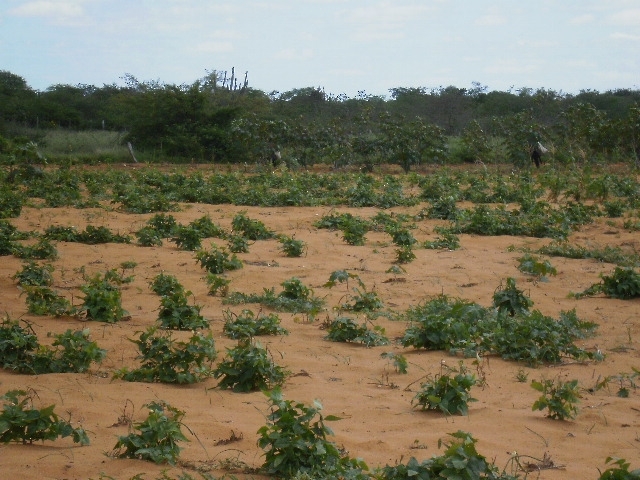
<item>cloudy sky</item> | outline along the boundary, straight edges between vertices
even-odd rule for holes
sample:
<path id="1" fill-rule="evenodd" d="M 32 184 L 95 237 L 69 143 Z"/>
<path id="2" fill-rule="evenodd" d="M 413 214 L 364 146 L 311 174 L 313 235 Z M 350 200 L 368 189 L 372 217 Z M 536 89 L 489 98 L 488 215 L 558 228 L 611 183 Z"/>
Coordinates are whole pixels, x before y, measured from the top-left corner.
<path id="1" fill-rule="evenodd" d="M 587 89 L 602 91 L 621 88 L 640 89 L 640 0 L 270 0 L 0 0 L 0 68 L 24 77 L 32 88 L 42 90 L 54 84 L 122 84 L 122 76 L 129 73 L 141 81 L 158 80 L 167 83 L 190 84 L 214 70 L 248 71 L 249 86 L 267 92 L 322 86 L 326 92 L 354 97 L 359 90 L 373 95 L 388 95 L 389 88 L 454 86 L 468 89 L 475 81 L 491 90 L 543 88 L 571 94 Z"/>

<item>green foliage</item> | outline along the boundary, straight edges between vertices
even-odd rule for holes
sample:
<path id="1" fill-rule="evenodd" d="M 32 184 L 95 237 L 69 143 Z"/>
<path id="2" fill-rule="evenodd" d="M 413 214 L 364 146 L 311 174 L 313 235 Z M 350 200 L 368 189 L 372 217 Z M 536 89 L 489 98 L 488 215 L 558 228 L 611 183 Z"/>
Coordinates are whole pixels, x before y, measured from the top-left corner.
<path id="1" fill-rule="evenodd" d="M 427 214 L 427 218 L 435 219 L 454 220 L 458 217 L 458 209 L 456 205 L 456 198 L 453 196 L 443 196 L 433 200 Z"/>
<path id="2" fill-rule="evenodd" d="M 228 310 L 223 312 L 225 323 L 223 327 L 223 333 L 230 338 L 235 339 L 247 339 L 255 336 L 268 335 L 287 335 L 288 331 L 280 325 L 280 319 L 277 314 L 271 313 L 267 315 L 260 312 L 256 315 L 250 310 L 245 309 L 238 315 L 237 315 Z"/>
<path id="3" fill-rule="evenodd" d="M 160 233 L 156 230 L 148 226 L 146 226 L 135 232 L 137 239 L 137 243 L 142 246 L 146 247 L 159 246 L 163 246 L 163 238 Z"/>
<path id="4" fill-rule="evenodd" d="M 11 253 L 18 258 L 25 259 L 36 259 L 45 260 L 43 259 L 53 260 L 57 258 L 58 254 L 56 246 L 47 239 L 45 238 L 40 238 L 35 244 L 27 245 L 15 244 L 15 245 Z"/>
<path id="5" fill-rule="evenodd" d="M 57 317 L 64 316 L 73 316 L 78 313 L 78 309 L 71 305 L 71 301 L 60 295 L 50 288 L 45 286 L 22 286 L 23 293 L 26 293 L 26 302 L 29 313 L 36 315 L 52 315 Z"/>
<path id="6" fill-rule="evenodd" d="M 126 436 L 120 436 L 114 447 L 112 455 L 122 458 L 129 458 L 145 460 L 160 464 L 167 463 L 174 466 L 177 461 L 181 450 L 178 442 L 189 441 L 182 432 L 181 427 L 185 412 L 163 401 L 159 401 L 143 405 L 149 409 L 149 414 L 143 422 L 135 424 L 134 428 L 139 433 L 131 433 Z"/>
<path id="7" fill-rule="evenodd" d="M 170 238 L 174 233 L 178 225 L 176 220 L 174 216 L 170 214 L 160 213 L 155 213 L 147 222 L 147 226 L 153 229 L 159 234 L 161 238 Z"/>
<path id="8" fill-rule="evenodd" d="M 103 275 L 98 272 L 93 277 L 89 278 L 86 284 L 79 288 L 86 295 L 82 298 L 83 302 L 79 310 L 85 313 L 88 320 L 92 320 L 110 323 L 114 323 L 119 321 L 128 313 L 122 308 L 121 301 L 121 292 L 119 286 L 123 279 L 118 279 L 116 271 L 108 271 Z"/>
<path id="9" fill-rule="evenodd" d="M 532 380 L 531 387 L 543 394 L 533 403 L 532 410 L 548 410 L 547 417 L 561 420 L 574 419 L 578 413 L 578 409 L 576 405 L 579 401 L 579 395 L 578 380 L 564 381 L 559 379 L 553 380 L 545 379 L 540 381 Z"/>
<path id="10" fill-rule="evenodd" d="M 102 226 L 96 227 L 92 225 L 88 225 L 84 231 L 78 231 L 76 227 L 52 226 L 48 227 L 44 233 L 44 238 L 51 240 L 82 243 L 92 245 L 108 243 L 130 243 L 131 239 L 128 235 L 114 234 L 108 227 Z"/>
<path id="11" fill-rule="evenodd" d="M 631 268 L 626 268 L 616 267 L 611 276 L 600 274 L 601 282 L 594 284 L 582 292 L 571 294 L 576 298 L 582 298 L 586 296 L 593 296 L 601 293 L 611 298 L 627 300 L 640 297 L 640 274 Z"/>
<path id="12" fill-rule="evenodd" d="M 25 200 L 25 195 L 19 190 L 15 189 L 10 186 L 5 184 L 5 185 L 0 186 L 0 219 L 11 218 L 16 218 L 20 216 Z"/>
<path id="13" fill-rule="evenodd" d="M 412 401 L 413 404 L 422 408 L 422 410 L 438 410 L 448 415 L 457 414 L 464 415 L 468 415 L 468 403 L 477 400 L 471 397 L 469 391 L 477 382 L 475 375 L 469 373 L 461 361 L 458 368 L 443 365 L 440 373 L 432 377 L 427 376 L 427 381 L 421 384 L 421 390 L 417 393 Z M 442 369 L 447 370 L 444 374 Z"/>
<path id="14" fill-rule="evenodd" d="M 350 245 L 362 246 L 365 242 L 365 235 L 371 227 L 370 222 L 366 220 L 348 213 L 338 214 L 332 214 L 323 216 L 320 220 L 314 223 L 315 228 L 323 229 L 340 230 L 343 234 L 343 240 Z"/>
<path id="15" fill-rule="evenodd" d="M 182 250 L 195 251 L 201 248 L 203 236 L 198 229 L 191 226 L 178 226 L 174 229 L 173 237 L 170 239 Z"/>
<path id="16" fill-rule="evenodd" d="M 239 212 L 232 220 L 232 227 L 233 231 L 248 239 L 253 241 L 270 239 L 275 237 L 275 233 L 267 228 L 261 221 L 248 218 L 245 214 L 245 212 Z"/>
<path id="17" fill-rule="evenodd" d="M 220 226 L 214 223 L 209 215 L 205 215 L 189 223 L 189 227 L 196 229 L 200 234 L 204 238 L 209 238 L 213 237 L 222 238 L 226 238 L 227 234 Z"/>
<path id="18" fill-rule="evenodd" d="M 63 333 L 53 335 L 54 340 L 51 346 L 44 346 L 39 344 L 37 337 L 30 325 L 26 323 L 26 328 L 21 326 L 19 322 L 10 320 L 7 316 L 0 325 L 0 367 L 21 373 L 32 374 L 63 373 L 81 373 L 87 371 L 92 363 L 99 363 L 106 357 L 106 350 L 100 349 L 95 341 L 89 341 L 89 330 L 75 331 L 68 330 Z"/>
<path id="19" fill-rule="evenodd" d="M 226 249 L 212 245 L 211 251 L 203 250 L 199 250 L 196 254 L 196 260 L 198 264 L 208 272 L 212 274 L 221 274 L 229 270 L 234 270 L 241 269 L 243 265 L 241 260 L 234 254 L 230 257 Z"/>
<path id="20" fill-rule="evenodd" d="M 369 469 L 363 462 L 343 457 L 337 446 L 326 437 L 334 434 L 325 422 L 340 419 L 333 416 L 326 417 L 321 414 L 322 406 L 317 400 L 312 407 L 284 399 L 279 387 L 265 393 L 269 399 L 271 411 L 267 417 L 268 423 L 258 430 L 258 446 L 266 451 L 263 468 L 267 474 L 285 478 L 304 473 L 308 474 L 313 478 L 354 478 L 352 475 Z"/>
<path id="21" fill-rule="evenodd" d="M 39 409 L 34 407 L 33 402 L 34 392 L 31 396 L 25 390 L 10 390 L 0 398 L 3 402 L 3 409 L 0 415 L 0 443 L 18 442 L 31 444 L 35 441 L 55 440 L 59 438 L 72 437 L 74 443 L 79 443 L 87 446 L 90 442 L 85 430 L 80 427 L 74 428 L 70 422 L 61 419 L 54 411 L 56 405 L 52 405 Z"/>
<path id="22" fill-rule="evenodd" d="M 613 263 L 621 266 L 632 267 L 640 264 L 640 255 L 633 253 L 629 254 L 624 252 L 618 247 L 606 246 L 602 248 L 594 248 L 590 249 L 580 246 L 575 246 L 565 241 L 558 242 L 554 241 L 547 245 L 538 249 L 537 253 L 553 256 L 557 256 L 578 259 L 584 259 L 589 258 L 608 263 Z"/>
<path id="23" fill-rule="evenodd" d="M 163 272 L 155 276 L 150 285 L 151 290 L 158 295 L 163 296 L 175 294 L 184 294 L 185 292 L 184 288 L 177 278 L 174 276 Z"/>
<path id="24" fill-rule="evenodd" d="M 130 381 L 188 384 L 195 383 L 209 378 L 212 374 L 211 364 L 216 360 L 215 342 L 211 334 L 194 333 L 186 342 L 175 340 L 171 331 L 161 330 L 156 326 L 151 326 L 146 331 L 142 332 L 137 340 L 130 340 L 138 346 L 140 353 L 137 358 L 141 361 L 141 366 L 133 370 L 124 368 L 115 372 L 114 377 Z"/>
<path id="25" fill-rule="evenodd" d="M 347 302 L 339 306 L 343 310 L 362 313 L 368 313 L 377 311 L 383 308 L 384 305 L 375 291 L 367 291 L 366 287 L 358 275 L 349 273 L 345 270 L 339 270 L 331 273 L 328 282 L 324 284 L 324 287 L 332 288 L 337 282 L 341 283 L 345 282 L 348 289 L 348 279 L 354 279 L 358 282 L 358 287 L 352 287 L 353 294 L 349 293 L 346 296 Z"/>
<path id="26" fill-rule="evenodd" d="M 218 275 L 211 273 L 207 273 L 205 280 L 209 288 L 208 294 L 214 296 L 219 293 L 223 297 L 227 295 L 229 287 L 230 280 Z"/>
<path id="27" fill-rule="evenodd" d="M 628 470 L 631 464 L 622 458 L 612 457 L 607 457 L 605 463 L 609 464 L 610 468 L 601 473 L 597 480 L 640 480 L 640 469 L 636 469 L 632 471 Z"/>
<path id="28" fill-rule="evenodd" d="M 380 469 L 377 478 L 381 480 L 428 480 L 440 478 L 454 480 L 514 480 L 518 478 L 500 472 L 494 464 L 487 461 L 486 457 L 478 453 L 475 446 L 477 442 L 468 432 L 458 431 L 449 435 L 454 439 L 449 443 L 439 441 L 439 447 L 444 445 L 445 449 L 444 454 L 419 462 L 413 457 L 405 464 L 397 464 L 393 466 L 386 466 Z"/>
<path id="29" fill-rule="evenodd" d="M 174 291 L 162 296 L 160 308 L 158 315 L 158 322 L 162 328 L 176 330 L 193 330 L 209 327 L 209 323 L 200 313 L 202 307 L 197 305 L 188 305 L 188 296 L 192 293 L 188 291 Z"/>
<path id="30" fill-rule="evenodd" d="M 395 263 L 400 264 L 406 264 L 412 262 L 417 257 L 413 251 L 411 246 L 402 246 L 395 250 L 396 256 Z"/>
<path id="31" fill-rule="evenodd" d="M 357 325 L 353 319 L 346 317 L 338 317 L 329 324 L 327 328 L 328 333 L 325 337 L 325 339 L 336 342 L 341 342 L 360 343 L 368 347 L 385 345 L 389 345 L 389 340 L 385 335 L 384 328 L 377 325 L 370 329 L 367 324 Z"/>
<path id="32" fill-rule="evenodd" d="M 323 299 L 314 296 L 312 290 L 304 285 L 299 279 L 294 277 L 281 283 L 283 289 L 280 293 L 276 295 L 275 290 L 264 288 L 262 294 L 245 294 L 241 292 L 231 292 L 223 301 L 222 303 L 236 305 L 250 303 L 257 303 L 282 311 L 294 313 L 305 313 L 314 316 L 321 310 L 325 303 Z"/>
<path id="33" fill-rule="evenodd" d="M 449 232 L 444 232 L 439 236 L 435 238 L 437 239 L 430 241 L 428 240 L 424 242 L 423 247 L 426 249 L 456 250 L 460 248 L 459 238 L 456 234 Z"/>
<path id="34" fill-rule="evenodd" d="M 424 348 L 431 350 L 444 350 L 454 353 L 460 352 L 469 357 L 486 352 L 492 352 L 500 355 L 506 359 L 521 361 L 534 365 L 545 362 L 557 363 L 565 357 L 581 360 L 586 358 L 601 359 L 601 354 L 589 352 L 575 345 L 573 340 L 591 335 L 596 327 L 593 323 L 582 321 L 576 316 L 575 310 L 561 313 L 558 321 L 535 310 L 527 314 L 517 314 L 513 316 L 460 299 L 451 299 L 446 296 L 439 296 L 423 304 L 411 308 L 400 318 L 410 322 L 401 341 L 404 347 Z"/>
<path id="35" fill-rule="evenodd" d="M 51 286 L 53 283 L 53 278 L 52 274 L 54 267 L 50 264 L 40 265 L 31 260 L 23 264 L 22 269 L 11 277 L 22 287 L 33 286 Z"/>
<path id="36" fill-rule="evenodd" d="M 499 312 L 506 312 L 508 315 L 513 316 L 517 314 L 527 314 L 533 305 L 533 301 L 525 295 L 523 291 L 517 288 L 515 279 L 508 276 L 505 287 L 501 284 L 494 293 L 493 298 L 493 305 Z"/>
<path id="37" fill-rule="evenodd" d="M 241 235 L 229 235 L 227 238 L 229 250 L 233 253 L 249 253 L 249 243 L 247 239 Z"/>
<path id="38" fill-rule="evenodd" d="M 280 248 L 284 254 L 288 257 L 301 257 L 306 249 L 306 245 L 304 241 L 295 239 L 294 236 L 280 235 L 279 238 Z"/>
<path id="39" fill-rule="evenodd" d="M 250 338 L 245 338 L 235 347 L 227 350 L 226 358 L 216 366 L 213 372 L 214 378 L 221 378 L 218 387 L 225 389 L 230 389 L 236 392 L 246 392 L 270 389 L 283 383 L 288 374 L 286 370 L 274 363 L 268 351 L 259 344 L 253 344 Z"/>
<path id="40" fill-rule="evenodd" d="M 557 271 L 548 260 L 541 261 L 536 257 L 526 253 L 523 257 L 517 259 L 519 263 L 518 268 L 520 271 L 527 274 L 536 276 L 539 280 L 546 281 L 548 275 L 556 275 Z"/>
<path id="41" fill-rule="evenodd" d="M 396 371 L 397 372 L 403 374 L 407 374 L 408 364 L 406 357 L 404 355 L 391 352 L 385 352 L 381 354 L 381 358 L 385 358 L 392 363 Z"/>

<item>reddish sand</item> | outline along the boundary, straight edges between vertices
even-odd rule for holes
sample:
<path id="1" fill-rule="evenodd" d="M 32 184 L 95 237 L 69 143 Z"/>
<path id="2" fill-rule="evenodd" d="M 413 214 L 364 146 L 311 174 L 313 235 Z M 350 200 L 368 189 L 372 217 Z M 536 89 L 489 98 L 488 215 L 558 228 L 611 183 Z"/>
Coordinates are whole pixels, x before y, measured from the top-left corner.
<path id="1" fill-rule="evenodd" d="M 332 425 L 335 442 L 355 457 L 363 458 L 371 468 L 439 455 L 438 440 L 459 429 L 473 433 L 479 451 L 503 468 L 516 450 L 524 462 L 538 463 L 546 453 L 557 468 L 541 470 L 540 479 L 596 479 L 608 456 L 624 457 L 640 468 L 640 392 L 632 390 L 629 398 L 616 397 L 617 386 L 589 393 L 599 379 L 640 367 L 640 300 L 625 301 L 604 298 L 570 299 L 567 294 L 583 290 L 614 270 L 614 265 L 588 260 L 549 258 L 559 273 L 547 282 L 534 282 L 516 269 L 519 252 L 508 252 L 508 246 L 538 248 L 549 238 L 461 236 L 461 249 L 455 251 L 415 250 L 417 258 L 405 267 L 404 282 L 384 282 L 394 276 L 386 272 L 395 260 L 395 247 L 385 233 L 368 233 L 365 246 L 349 246 L 334 232 L 313 228 L 313 223 L 331 208 L 249 208 L 193 204 L 172 215 L 183 225 L 206 214 L 228 230 L 234 215 L 242 210 L 277 232 L 295 236 L 308 244 L 306 256 L 286 259 L 275 240 L 258 241 L 239 257 L 246 262 L 243 269 L 229 273 L 231 291 L 258 293 L 294 276 L 327 300 L 328 311 L 311 323 L 302 316 L 280 313 L 282 324 L 291 333 L 287 336 L 260 338 L 278 364 L 293 372 L 282 388 L 285 398 L 310 404 L 315 398 L 322 402 L 325 414 L 343 417 Z M 243 468 L 258 468 L 263 462 L 262 452 L 256 445 L 258 429 L 265 424 L 269 406 L 262 392 L 242 394 L 216 389 L 216 379 L 188 386 L 123 382 L 111 378 L 116 368 L 136 366 L 136 347 L 127 340 L 156 321 L 159 298 L 149 290 L 149 283 L 160 271 L 174 275 L 194 294 L 214 333 L 219 361 L 235 343 L 222 335 L 224 309 L 240 312 L 245 306 L 224 306 L 220 297 L 208 296 L 204 275 L 192 252 L 180 251 L 168 240 L 162 247 L 147 248 L 134 245 L 57 243 L 59 257 L 54 263 L 55 289 L 80 304 L 81 266 L 90 274 L 118 267 L 124 261 L 137 261 L 134 282 L 122 290 L 123 305 L 132 319 L 112 325 L 69 318 L 60 319 L 27 315 L 25 301 L 11 276 L 21 269 L 21 260 L 10 256 L 0 258 L 0 305 L 11 318 L 30 321 L 44 344 L 48 333 L 89 327 L 93 339 L 109 352 L 105 361 L 87 374 L 19 375 L 0 370 L 0 394 L 15 388 L 35 390 L 40 407 L 55 403 L 57 412 L 88 429 L 91 445 L 79 447 L 67 439 L 30 445 L 0 445 L 1 479 L 98 479 L 101 473 L 124 480 L 142 472 L 150 480 L 165 470 L 174 477 L 183 469 L 198 478 L 196 467 L 217 476 L 230 472 L 244 479 Z M 606 353 L 605 362 L 580 364 L 575 362 L 532 368 L 493 357 L 483 359 L 487 387 L 471 389 L 478 401 L 470 405 L 468 417 L 418 411 L 410 404 L 425 375 L 438 373 L 442 361 L 455 365 L 460 360 L 443 352 L 429 352 L 392 346 L 369 348 L 326 341 L 320 325 L 347 292 L 343 284 L 328 290 L 322 286 L 338 268 L 357 273 L 368 288 L 375 288 L 389 310 L 401 311 L 441 292 L 489 306 L 496 286 L 511 275 L 543 314 L 557 317 L 560 311 L 576 308 L 580 318 L 599 323 L 598 335 L 577 344 Z M 147 416 L 143 404 L 160 398 L 187 412 L 184 421 L 191 431 L 177 467 L 113 458 L 106 455 L 128 428 L 118 420 L 125 415 L 139 422 Z M 106 226 L 117 232 L 134 234 L 152 215 L 131 215 L 105 209 L 27 208 L 12 223 L 20 230 L 42 231 L 50 225 Z M 576 421 L 555 421 L 530 408 L 539 394 L 528 385 L 533 378 L 578 379 L 583 390 Z M 605 218 L 571 235 L 572 242 L 589 246 L 617 246 L 640 251 L 638 234 L 625 231 L 619 218 L 612 227 Z M 404 354 L 409 362 L 408 375 L 398 374 L 380 354 L 387 351 Z M 402 336 L 406 324 L 380 318 L 377 322 L 392 339 Z M 419 221 L 413 235 L 421 241 L 434 238 L 435 221 Z M 337 209 L 369 218 L 377 209 Z M 515 380 L 519 368 L 529 375 L 525 384 Z M 393 211 L 415 213 L 427 205 Z M 215 444 L 234 435 L 242 440 Z M 264 478 L 253 472 L 246 477 Z M 256 313 L 260 306 L 249 306 Z"/>

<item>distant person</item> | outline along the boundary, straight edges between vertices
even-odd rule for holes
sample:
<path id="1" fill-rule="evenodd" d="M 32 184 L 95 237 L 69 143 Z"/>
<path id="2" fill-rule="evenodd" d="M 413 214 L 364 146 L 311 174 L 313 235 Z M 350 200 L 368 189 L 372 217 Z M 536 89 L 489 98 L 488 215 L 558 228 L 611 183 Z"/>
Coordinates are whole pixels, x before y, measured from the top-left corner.
<path id="1" fill-rule="evenodd" d="M 530 148 L 531 153 L 530 154 L 532 160 L 536 167 L 539 168 L 542 162 L 542 156 L 549 151 L 538 141 Z"/>
<path id="2" fill-rule="evenodd" d="M 272 149 L 271 160 L 273 167 L 277 167 L 279 164 L 281 160 L 281 154 L 280 150 L 276 147 L 277 148 Z"/>

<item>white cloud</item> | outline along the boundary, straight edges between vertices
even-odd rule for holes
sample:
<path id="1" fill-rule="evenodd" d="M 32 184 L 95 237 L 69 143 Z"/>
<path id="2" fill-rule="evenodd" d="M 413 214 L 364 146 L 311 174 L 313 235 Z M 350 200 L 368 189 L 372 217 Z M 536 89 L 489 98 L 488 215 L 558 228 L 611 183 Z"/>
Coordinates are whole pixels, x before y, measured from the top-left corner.
<path id="1" fill-rule="evenodd" d="M 279 60 L 294 61 L 307 60 L 313 58 L 314 54 L 312 49 L 308 48 L 302 49 L 291 48 L 287 48 L 279 51 L 275 54 L 275 58 Z"/>
<path id="2" fill-rule="evenodd" d="M 386 40 L 403 38 L 405 35 L 405 28 L 408 23 L 415 21 L 429 11 L 429 7 L 421 4 L 405 5 L 401 5 L 391 2 L 379 2 L 374 4 L 369 4 L 365 7 L 356 8 L 347 13 L 347 21 L 354 27 L 353 37 L 359 41 Z"/>
<path id="3" fill-rule="evenodd" d="M 609 23 L 620 26 L 640 26 L 640 9 L 627 9 L 629 10 L 624 10 L 611 15 L 610 15 L 608 19 Z"/>
<path id="4" fill-rule="evenodd" d="M 591 23 L 595 20 L 595 16 L 591 14 L 584 14 L 571 18 L 569 21 L 570 24 L 577 25 L 581 25 Z"/>
<path id="5" fill-rule="evenodd" d="M 621 40 L 640 41 L 640 35 L 628 34 L 619 32 L 615 32 L 609 36 L 613 39 Z"/>
<path id="6" fill-rule="evenodd" d="M 27 2 L 9 11 L 11 15 L 32 17 L 37 16 L 61 18 L 62 17 L 75 17 L 82 16 L 84 12 L 82 1 L 64 0 L 40 0 Z"/>
<path id="7" fill-rule="evenodd" d="M 503 16 L 498 14 L 488 14 L 480 17 L 476 19 L 475 24 L 481 26 L 494 26 L 503 25 L 507 23 L 507 19 Z"/>
<path id="8" fill-rule="evenodd" d="M 194 47 L 196 51 L 202 53 L 224 53 L 228 52 L 233 51 L 233 46 L 232 42 L 228 41 L 210 41 L 201 42 Z"/>

